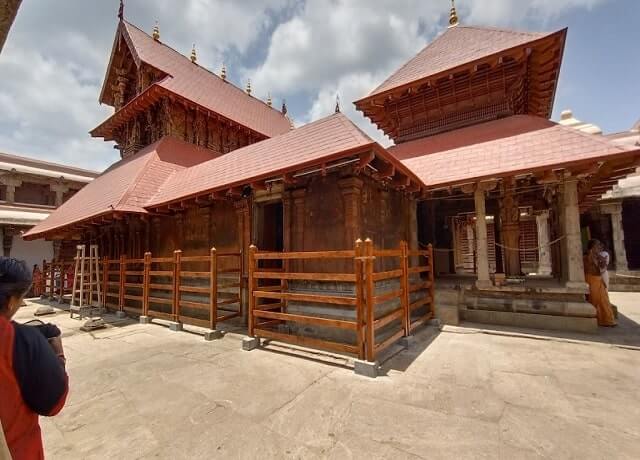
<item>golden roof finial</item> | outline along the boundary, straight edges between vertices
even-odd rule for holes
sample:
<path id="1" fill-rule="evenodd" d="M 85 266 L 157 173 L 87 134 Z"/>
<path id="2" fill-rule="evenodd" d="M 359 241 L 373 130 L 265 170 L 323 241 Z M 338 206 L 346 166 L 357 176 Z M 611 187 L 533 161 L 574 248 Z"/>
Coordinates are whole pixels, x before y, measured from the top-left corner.
<path id="1" fill-rule="evenodd" d="M 192 62 L 193 63 L 195 64 L 197 60 L 197 56 L 195 46 L 195 44 L 193 44 L 193 45 L 190 58 Z"/>
<path id="2" fill-rule="evenodd" d="M 270 91 L 268 94 L 267 101 L 268 102 L 266 102 L 269 107 L 272 107 L 272 99 Z"/>
<path id="3" fill-rule="evenodd" d="M 227 71 L 226 66 L 223 62 L 220 74 L 221 79 L 224 81 L 226 81 L 227 75 Z"/>
<path id="4" fill-rule="evenodd" d="M 158 21 L 156 21 L 154 27 L 153 26 L 152 36 L 155 41 L 159 41 L 160 39 L 160 34 Z"/>
<path id="5" fill-rule="evenodd" d="M 251 85 L 251 81 L 249 78 L 247 81 L 246 90 L 245 90 L 248 95 L 251 95 L 252 91 Z"/>
<path id="6" fill-rule="evenodd" d="M 449 26 L 450 27 L 454 27 L 458 25 L 459 21 L 455 5 L 455 0 L 451 0 L 452 6 L 450 11 Z"/>

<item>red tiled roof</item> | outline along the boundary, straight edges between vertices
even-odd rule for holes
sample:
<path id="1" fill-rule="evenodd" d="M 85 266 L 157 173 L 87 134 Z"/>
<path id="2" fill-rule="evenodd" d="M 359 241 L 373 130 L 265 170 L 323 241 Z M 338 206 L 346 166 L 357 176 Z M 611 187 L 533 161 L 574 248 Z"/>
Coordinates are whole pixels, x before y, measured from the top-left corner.
<path id="1" fill-rule="evenodd" d="M 640 153 L 637 148 L 615 145 L 604 137 L 586 133 L 537 117 L 526 115 L 519 115 L 405 143 L 389 148 L 389 152 L 398 159 L 429 187 L 447 186 L 523 172 L 532 172 L 550 168 L 567 166 L 587 161 L 602 160 L 616 156 Z"/>
<path id="2" fill-rule="evenodd" d="M 268 177 L 332 160 L 348 151 L 355 151 L 378 145 L 358 128 L 342 113 L 337 113 L 330 116 L 300 127 L 285 134 L 244 147 L 176 174 L 167 182 L 147 206 L 149 208 L 203 193 L 245 184 Z"/>
<path id="3" fill-rule="evenodd" d="M 268 137 L 286 133 L 291 129 L 289 120 L 282 113 L 256 98 L 247 95 L 244 91 L 232 84 L 224 81 L 219 77 L 205 68 L 193 63 L 185 56 L 161 42 L 156 41 L 150 36 L 130 23 L 123 21 L 123 31 L 131 44 L 132 52 L 137 59 L 171 76 L 163 79 L 155 84 L 226 118 Z"/>
<path id="4" fill-rule="evenodd" d="M 136 213 L 147 213 L 143 206 L 172 174 L 176 172 L 211 159 L 214 154 L 209 150 L 197 147 L 171 137 L 165 137 L 155 143 L 146 147 L 132 156 L 114 164 L 98 177 L 79 191 L 56 210 L 45 220 L 31 229 L 24 235 L 30 239 L 39 237 L 46 233 L 84 220 L 118 211 Z"/>
<path id="5" fill-rule="evenodd" d="M 367 97 L 382 93 L 391 89 L 438 74 L 509 49 L 552 35 L 552 33 L 533 33 L 458 25 L 454 27 L 449 28 L 369 94 Z"/>

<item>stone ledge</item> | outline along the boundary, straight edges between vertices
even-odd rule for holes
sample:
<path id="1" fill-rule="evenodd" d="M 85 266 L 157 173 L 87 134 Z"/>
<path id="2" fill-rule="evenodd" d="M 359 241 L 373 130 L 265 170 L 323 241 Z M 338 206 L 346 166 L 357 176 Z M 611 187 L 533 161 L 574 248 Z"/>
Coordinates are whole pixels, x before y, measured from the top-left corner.
<path id="1" fill-rule="evenodd" d="M 376 378 L 378 375 L 378 370 L 379 364 L 377 361 L 373 362 L 365 361 L 356 359 L 354 362 L 354 370 L 355 374 L 371 378 Z"/>
<path id="2" fill-rule="evenodd" d="M 597 318 L 586 318 L 522 313 L 481 310 L 463 310 L 461 313 L 464 320 L 478 323 L 537 329 L 592 333 L 598 331 Z"/>

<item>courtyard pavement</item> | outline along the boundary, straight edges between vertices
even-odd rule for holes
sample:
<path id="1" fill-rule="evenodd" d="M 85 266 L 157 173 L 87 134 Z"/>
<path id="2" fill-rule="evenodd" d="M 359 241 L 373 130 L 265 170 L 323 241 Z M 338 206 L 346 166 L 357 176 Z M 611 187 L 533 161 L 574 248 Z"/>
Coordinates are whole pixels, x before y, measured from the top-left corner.
<path id="1" fill-rule="evenodd" d="M 80 332 L 81 321 L 70 319 L 65 311 L 43 318 L 61 326 L 68 362 L 71 389 L 66 407 L 57 417 L 41 419 L 47 459 L 225 458 L 328 458 L 333 459 L 374 458 L 481 458 L 526 459 L 531 458 L 640 459 L 640 347 L 640 294 L 611 294 L 621 313 L 621 329 L 600 331 L 596 336 L 548 334 L 538 331 L 494 329 L 476 325 L 422 329 L 410 350 L 400 352 L 384 364 L 385 375 L 374 380 L 355 375 L 346 360 L 315 355 L 293 356 L 287 347 L 273 346 L 248 352 L 241 350 L 242 334 L 230 332 L 222 339 L 206 343 L 196 329 L 175 333 L 160 324 L 142 325 L 108 316 L 109 328 L 90 333 Z M 19 322 L 32 319 L 36 305 L 30 302 L 16 315 Z"/>

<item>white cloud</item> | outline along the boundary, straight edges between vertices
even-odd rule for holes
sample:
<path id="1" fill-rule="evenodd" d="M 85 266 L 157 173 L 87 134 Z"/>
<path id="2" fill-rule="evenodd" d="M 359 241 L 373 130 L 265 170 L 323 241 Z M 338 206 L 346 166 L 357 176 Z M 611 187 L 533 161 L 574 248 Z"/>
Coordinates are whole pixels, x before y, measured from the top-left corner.
<path id="1" fill-rule="evenodd" d="M 276 100 L 286 97 L 298 124 L 333 113 L 336 92 L 340 94 L 343 111 L 375 138 L 388 143 L 353 107 L 352 101 L 365 95 L 443 29 L 448 15 L 448 2 L 416 0 L 199 0 L 139 0 L 126 2 L 125 17 L 149 32 L 158 19 L 163 41 L 187 55 L 193 42 L 197 44 L 199 64 L 217 70 L 224 58 L 229 65 L 232 77 L 240 72 L 243 82 L 250 76 L 256 96 L 263 97 L 270 91 Z M 0 60 L 0 150 L 101 169 L 118 157 L 111 144 L 89 137 L 88 132 L 110 114 L 111 109 L 99 106 L 97 102 L 116 26 L 117 1 L 41 0 L 23 3 Z M 457 2 L 462 22 L 501 26 L 536 28 L 574 8 L 589 8 L 608 0 L 466 0 Z"/>

